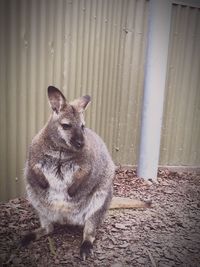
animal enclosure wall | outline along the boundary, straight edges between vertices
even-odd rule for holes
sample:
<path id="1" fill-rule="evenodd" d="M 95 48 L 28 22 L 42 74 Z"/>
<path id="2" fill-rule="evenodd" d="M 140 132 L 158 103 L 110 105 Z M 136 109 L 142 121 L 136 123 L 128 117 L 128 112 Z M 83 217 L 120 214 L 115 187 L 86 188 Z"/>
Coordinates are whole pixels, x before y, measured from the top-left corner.
<path id="1" fill-rule="evenodd" d="M 0 22 L 1 40 L 0 47 L 1 107 L 0 170 L 1 183 L 0 194 L 2 199 L 13 197 L 23 192 L 23 169 L 28 145 L 35 134 L 44 124 L 50 113 L 46 96 L 46 90 L 48 85 L 52 84 L 61 89 L 69 100 L 87 93 L 92 96 L 92 104 L 86 112 L 87 125 L 97 131 L 105 141 L 116 162 L 127 163 L 135 163 L 139 138 L 140 108 L 144 75 L 144 59 L 148 11 L 148 2 L 144 1 L 128 0 L 45 0 L 38 1 L 32 0 L 0 0 Z"/>
<path id="2" fill-rule="evenodd" d="M 200 8 L 178 5 L 173 5 L 172 11 L 171 32 L 171 38 L 169 50 L 168 75 L 166 86 L 166 93 L 163 128 L 162 135 L 161 150 L 160 165 L 169 165 L 180 166 L 184 165 L 189 166 L 200 166 L 200 91 L 200 12 Z"/>
<path id="3" fill-rule="evenodd" d="M 50 113 L 46 93 L 47 86 L 52 84 L 61 89 L 69 100 L 84 94 L 91 94 L 93 101 L 86 113 L 87 125 L 99 133 L 106 143 L 116 163 L 136 166 L 140 132 L 140 119 L 144 77 L 144 66 L 147 37 L 148 11 L 148 1 L 142 0 L 34 0 L 0 0 L 0 30 L 1 34 L 0 49 L 0 178 L 0 199 L 7 199 L 20 195 L 24 192 L 23 179 L 23 169 L 28 145 L 35 134 L 45 123 Z M 199 9 L 173 5 L 168 78 L 166 88 L 166 100 L 160 165 L 200 165 L 200 146 L 197 139 L 200 135 L 199 108 L 199 55 L 198 51 L 199 43 Z M 192 138 L 190 132 L 194 133 Z"/>

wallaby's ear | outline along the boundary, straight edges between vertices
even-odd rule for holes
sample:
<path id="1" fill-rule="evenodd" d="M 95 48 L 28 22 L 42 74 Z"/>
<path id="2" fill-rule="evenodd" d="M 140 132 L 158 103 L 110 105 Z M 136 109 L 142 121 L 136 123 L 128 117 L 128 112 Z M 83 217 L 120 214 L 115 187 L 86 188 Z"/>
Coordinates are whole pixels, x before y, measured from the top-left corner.
<path id="1" fill-rule="evenodd" d="M 53 86 L 49 86 L 48 89 L 48 96 L 50 105 L 53 111 L 54 111 L 58 114 L 61 109 L 63 108 L 66 103 L 66 100 L 64 96 L 60 90 Z"/>
<path id="2" fill-rule="evenodd" d="M 91 97 L 88 95 L 84 95 L 86 96 L 83 96 L 79 98 L 74 100 L 75 101 L 70 102 L 70 105 L 74 106 L 78 112 L 83 112 L 85 109 L 86 111 L 86 109 L 88 105 L 91 101 Z"/>

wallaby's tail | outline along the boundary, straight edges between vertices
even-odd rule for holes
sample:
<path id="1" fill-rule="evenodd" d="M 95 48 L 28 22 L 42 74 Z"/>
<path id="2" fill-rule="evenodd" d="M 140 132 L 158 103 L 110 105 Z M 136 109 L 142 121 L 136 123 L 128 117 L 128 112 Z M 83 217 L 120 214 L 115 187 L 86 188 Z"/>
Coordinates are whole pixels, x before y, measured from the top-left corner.
<path id="1" fill-rule="evenodd" d="M 122 197 L 113 197 L 112 202 L 111 200 L 111 204 L 109 208 L 110 209 L 128 209 L 143 208 L 147 208 L 151 207 L 151 201 L 142 201 L 135 199 L 126 198 Z"/>

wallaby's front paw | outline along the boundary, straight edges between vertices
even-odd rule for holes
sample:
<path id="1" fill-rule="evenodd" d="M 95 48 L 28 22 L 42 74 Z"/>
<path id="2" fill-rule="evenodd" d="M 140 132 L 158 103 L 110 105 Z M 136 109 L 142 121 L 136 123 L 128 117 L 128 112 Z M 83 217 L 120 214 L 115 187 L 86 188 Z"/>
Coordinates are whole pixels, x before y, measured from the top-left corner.
<path id="1" fill-rule="evenodd" d="M 70 197 L 73 197 L 76 193 L 78 188 L 77 187 L 75 184 L 75 183 L 71 185 L 68 189 L 68 193 Z"/>
<path id="2" fill-rule="evenodd" d="M 81 246 L 80 250 L 80 254 L 81 258 L 85 261 L 85 260 L 89 255 L 93 254 L 93 244 L 89 241 L 84 241 Z"/>

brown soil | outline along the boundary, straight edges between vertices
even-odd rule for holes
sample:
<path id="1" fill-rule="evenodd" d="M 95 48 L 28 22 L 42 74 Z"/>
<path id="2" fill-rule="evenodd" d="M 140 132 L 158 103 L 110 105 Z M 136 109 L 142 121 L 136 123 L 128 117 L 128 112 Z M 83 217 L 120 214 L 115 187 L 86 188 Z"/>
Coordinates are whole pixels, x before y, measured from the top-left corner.
<path id="1" fill-rule="evenodd" d="M 116 174 L 114 185 L 114 189 L 115 195 L 147 200 L 151 199 L 153 204 L 151 209 L 127 210 L 110 210 L 98 231 L 96 240 L 94 246 L 94 254 L 84 262 L 79 258 L 79 249 L 81 242 L 82 234 L 82 230 L 71 227 L 56 226 L 56 230 L 54 234 L 32 243 L 26 248 L 22 248 L 17 245 L 25 232 L 38 227 L 39 224 L 37 216 L 25 198 L 15 199 L 8 202 L 0 204 L 0 266 L 39 266 L 43 267 L 48 266 L 110 266 L 114 267 L 127 266 L 157 266 L 162 267 L 179 266 L 196 267 L 200 266 L 200 176 L 196 174 L 170 172 L 167 170 L 159 172 L 158 184 L 148 183 L 137 178 L 134 170 L 129 170 L 119 169 Z"/>

